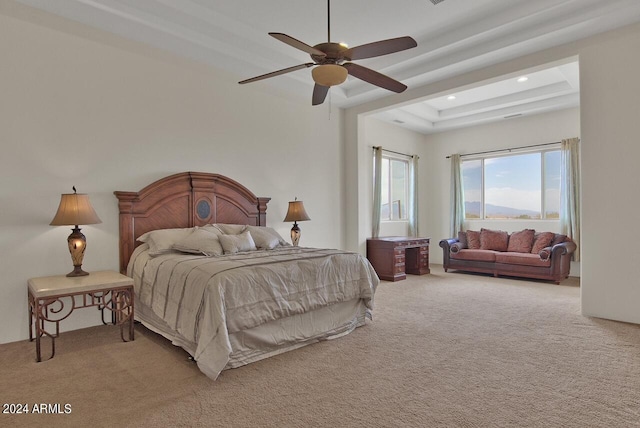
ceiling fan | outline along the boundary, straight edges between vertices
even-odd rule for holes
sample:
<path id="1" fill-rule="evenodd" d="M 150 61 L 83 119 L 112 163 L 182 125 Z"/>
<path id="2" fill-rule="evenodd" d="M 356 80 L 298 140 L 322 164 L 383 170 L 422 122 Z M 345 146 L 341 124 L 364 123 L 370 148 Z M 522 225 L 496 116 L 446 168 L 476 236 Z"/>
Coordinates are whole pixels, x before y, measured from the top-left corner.
<path id="1" fill-rule="evenodd" d="M 330 25 L 330 0 L 327 0 L 328 20 L 328 41 L 314 46 L 309 45 L 283 33 L 270 32 L 269 35 L 293 47 L 308 53 L 313 61 L 269 73 L 241 81 L 238 84 L 244 84 L 253 82 L 310 67 L 315 67 L 312 71 L 312 76 L 315 83 L 312 98 L 312 105 L 323 104 L 330 87 L 343 83 L 349 75 L 385 89 L 398 93 L 403 92 L 407 86 L 387 76 L 365 67 L 349 61 L 380 56 L 397 52 L 418 46 L 417 42 L 412 38 L 408 36 L 378 41 L 350 48 L 343 44 L 331 42 Z"/>

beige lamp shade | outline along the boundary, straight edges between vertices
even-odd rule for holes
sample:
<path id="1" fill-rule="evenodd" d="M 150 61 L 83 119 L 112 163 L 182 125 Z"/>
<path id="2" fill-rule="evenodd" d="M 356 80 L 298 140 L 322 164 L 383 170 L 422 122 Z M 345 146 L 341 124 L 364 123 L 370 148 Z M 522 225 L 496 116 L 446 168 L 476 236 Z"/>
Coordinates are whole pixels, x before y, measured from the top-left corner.
<path id="1" fill-rule="evenodd" d="M 346 68 L 342 66 L 334 64 L 323 64 L 325 65 L 320 65 L 312 69 L 312 78 L 317 84 L 328 87 L 338 85 L 344 82 L 347 78 L 348 72 Z"/>
<path id="2" fill-rule="evenodd" d="M 81 232 L 79 225 L 96 224 L 101 223 L 100 219 L 93 208 L 89 200 L 88 195 L 74 193 L 72 194 L 62 194 L 60 203 L 56 215 L 49 225 L 56 226 L 74 226 L 67 240 L 69 249 L 75 270 L 66 275 L 70 277 L 85 276 L 90 274 L 82 270 L 82 265 L 86 247 L 86 237 Z M 72 188 L 75 192 L 75 187 Z"/>
<path id="3" fill-rule="evenodd" d="M 72 194 L 62 194 L 59 206 L 57 212 L 50 225 L 54 226 L 77 225 L 81 225 L 98 224 L 102 222 L 95 211 L 90 202 L 88 195 L 74 193 Z"/>
<path id="4" fill-rule="evenodd" d="M 296 222 L 297 221 L 304 221 L 311 220 L 306 212 L 302 201 L 295 200 L 290 202 L 286 216 L 283 221 L 287 222 L 292 221 Z"/>

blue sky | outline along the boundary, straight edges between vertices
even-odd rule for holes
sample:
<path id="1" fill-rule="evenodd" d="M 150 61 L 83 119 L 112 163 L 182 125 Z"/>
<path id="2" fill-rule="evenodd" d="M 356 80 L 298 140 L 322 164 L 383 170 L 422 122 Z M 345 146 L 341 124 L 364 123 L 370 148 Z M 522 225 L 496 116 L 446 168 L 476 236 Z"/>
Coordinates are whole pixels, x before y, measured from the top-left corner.
<path id="1" fill-rule="evenodd" d="M 540 165 L 542 153 L 533 153 L 498 157 L 485 159 L 485 203 L 513 208 L 537 211 L 541 211 L 541 172 Z M 559 211 L 560 173 L 560 151 L 554 151 L 545 153 L 545 182 L 547 190 L 546 211 Z M 481 195 L 481 160 L 473 160 L 463 162 L 463 176 L 466 201 L 480 201 Z"/>

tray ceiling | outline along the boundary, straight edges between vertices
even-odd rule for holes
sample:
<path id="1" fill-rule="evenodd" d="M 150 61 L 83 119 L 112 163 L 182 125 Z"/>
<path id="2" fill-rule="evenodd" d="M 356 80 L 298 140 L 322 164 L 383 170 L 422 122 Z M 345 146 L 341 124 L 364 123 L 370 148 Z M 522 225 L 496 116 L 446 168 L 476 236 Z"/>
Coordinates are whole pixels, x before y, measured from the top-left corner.
<path id="1" fill-rule="evenodd" d="M 385 74 L 413 88 L 626 25 L 640 21 L 640 0 L 405 0 L 398 2 L 383 0 L 333 0 L 331 7 L 331 41 L 347 43 L 351 46 L 407 35 L 419 42 L 417 48 L 385 56 L 355 62 Z M 232 0 L 16 0 L 22 3 L 133 40 L 154 46 L 227 71 L 240 80 L 309 61 L 309 56 L 268 36 L 267 32 L 281 32 L 312 45 L 327 40 L 327 10 L 325 0 Z M 528 73 L 529 81 L 522 83 L 507 81 L 455 93 L 456 99 L 437 98 L 381 113 L 377 117 L 420 132 L 430 133 L 518 114 L 528 114 L 579 105 L 577 65 L 573 63 Z M 392 94 L 350 76 L 345 83 L 331 89 L 327 104 L 342 107 L 350 107 Z M 301 99 L 310 104 L 313 85 L 310 68 L 254 83 L 301 95 Z M 249 89 L 249 85 L 238 85 L 238 96 Z"/>

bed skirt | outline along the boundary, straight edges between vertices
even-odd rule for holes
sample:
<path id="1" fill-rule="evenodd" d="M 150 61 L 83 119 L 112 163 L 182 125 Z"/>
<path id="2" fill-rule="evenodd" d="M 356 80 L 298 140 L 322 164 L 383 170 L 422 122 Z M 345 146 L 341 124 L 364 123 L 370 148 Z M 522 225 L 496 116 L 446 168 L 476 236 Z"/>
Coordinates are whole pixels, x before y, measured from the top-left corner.
<path id="1" fill-rule="evenodd" d="M 356 328 L 365 324 L 365 318 L 370 317 L 370 313 L 361 298 L 335 304 L 312 311 L 272 321 L 249 329 L 236 332 L 229 335 L 229 340 L 232 351 L 223 370 L 235 368 L 324 340 L 328 340 L 340 337 L 351 332 Z M 195 343 L 189 341 L 174 331 L 148 307 L 140 303 L 136 297 L 135 318 L 149 329 L 163 336 L 193 356 L 197 347 Z M 197 361 L 199 368 L 208 376 L 215 379 L 219 374 L 205 361 Z"/>

